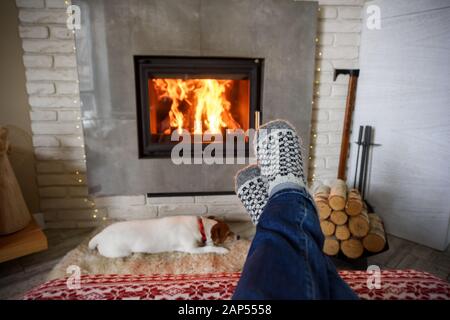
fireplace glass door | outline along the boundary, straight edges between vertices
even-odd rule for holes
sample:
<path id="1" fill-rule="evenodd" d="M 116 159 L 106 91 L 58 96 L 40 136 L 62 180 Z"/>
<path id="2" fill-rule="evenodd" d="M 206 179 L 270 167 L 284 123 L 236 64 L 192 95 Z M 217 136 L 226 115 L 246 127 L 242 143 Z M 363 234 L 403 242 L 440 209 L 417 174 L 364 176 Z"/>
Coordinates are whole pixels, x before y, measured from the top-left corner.
<path id="1" fill-rule="evenodd" d="M 261 83 L 262 59 L 214 58 L 147 57 L 136 55 L 135 60 L 139 146 L 140 158 L 169 157 L 172 148 L 177 142 L 172 141 L 171 137 L 174 132 L 181 134 L 185 131 L 189 133 L 193 143 L 201 143 L 203 147 L 210 143 L 208 139 L 203 139 L 205 134 L 222 134 L 224 147 L 227 133 L 241 133 L 255 127 L 256 114 L 261 112 Z"/>

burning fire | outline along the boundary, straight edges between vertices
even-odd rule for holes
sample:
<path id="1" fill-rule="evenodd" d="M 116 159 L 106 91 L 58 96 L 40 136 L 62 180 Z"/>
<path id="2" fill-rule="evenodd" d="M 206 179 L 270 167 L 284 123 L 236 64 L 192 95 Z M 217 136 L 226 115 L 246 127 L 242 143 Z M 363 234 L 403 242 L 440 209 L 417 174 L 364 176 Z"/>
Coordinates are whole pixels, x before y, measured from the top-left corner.
<path id="1" fill-rule="evenodd" d="M 169 114 L 169 122 L 171 128 L 175 128 L 180 132 L 185 129 L 196 134 L 201 134 L 205 131 L 216 134 L 222 132 L 222 128 L 233 129 L 240 129 L 239 123 L 234 120 L 230 112 L 231 104 L 226 96 L 233 84 L 233 80 L 203 79 L 153 79 L 153 84 L 158 94 L 158 101 L 169 97 L 171 101 L 171 106 Z M 169 128 L 164 131 L 164 133 L 171 133 Z"/>

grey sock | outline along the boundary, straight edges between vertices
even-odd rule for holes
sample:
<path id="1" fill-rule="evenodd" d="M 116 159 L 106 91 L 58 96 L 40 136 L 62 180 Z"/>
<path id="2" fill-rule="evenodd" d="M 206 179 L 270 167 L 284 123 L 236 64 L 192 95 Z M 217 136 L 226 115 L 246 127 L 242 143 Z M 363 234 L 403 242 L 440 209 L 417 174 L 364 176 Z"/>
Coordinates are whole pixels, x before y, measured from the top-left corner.
<path id="1" fill-rule="evenodd" d="M 235 179 L 235 190 L 238 197 L 240 199 L 254 224 L 257 224 L 260 216 L 268 200 L 268 187 L 266 179 L 260 175 L 260 168 L 256 165 L 251 165 L 237 172 Z"/>

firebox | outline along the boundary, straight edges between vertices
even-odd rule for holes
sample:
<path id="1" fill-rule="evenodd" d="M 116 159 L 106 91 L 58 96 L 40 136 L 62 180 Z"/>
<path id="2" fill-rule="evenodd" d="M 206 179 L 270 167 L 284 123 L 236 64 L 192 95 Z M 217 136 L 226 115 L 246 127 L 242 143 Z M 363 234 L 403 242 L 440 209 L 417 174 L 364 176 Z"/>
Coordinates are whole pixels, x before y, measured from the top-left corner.
<path id="1" fill-rule="evenodd" d="M 170 157 L 172 148 L 179 141 L 172 141 L 171 137 L 174 132 L 181 134 L 186 132 L 190 133 L 191 143 L 200 143 L 204 149 L 209 143 L 219 142 L 201 138 L 207 133 L 212 134 L 222 134 L 223 139 L 220 143 L 224 149 L 226 145 L 227 133 L 235 132 L 241 134 L 251 128 L 257 127 L 261 114 L 261 88 L 263 59 L 256 58 L 174 57 L 146 56 L 134 56 L 135 67 L 139 153 L 139 158 L 161 158 Z M 248 152 L 248 138 L 245 146 Z"/>

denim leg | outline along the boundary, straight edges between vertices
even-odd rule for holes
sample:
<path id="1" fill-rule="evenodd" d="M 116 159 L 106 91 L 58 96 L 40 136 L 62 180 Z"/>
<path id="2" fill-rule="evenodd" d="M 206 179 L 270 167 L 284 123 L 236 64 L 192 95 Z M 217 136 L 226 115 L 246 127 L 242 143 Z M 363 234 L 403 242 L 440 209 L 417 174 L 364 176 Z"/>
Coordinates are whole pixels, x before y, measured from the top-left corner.
<path id="1" fill-rule="evenodd" d="M 322 252 L 323 238 L 313 201 L 304 188 L 298 189 L 282 189 L 271 196 L 260 218 L 255 236 L 249 251 L 240 280 L 232 299 L 349 299 L 356 298 L 355 294 L 339 276 L 331 261 Z"/>

